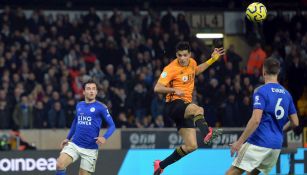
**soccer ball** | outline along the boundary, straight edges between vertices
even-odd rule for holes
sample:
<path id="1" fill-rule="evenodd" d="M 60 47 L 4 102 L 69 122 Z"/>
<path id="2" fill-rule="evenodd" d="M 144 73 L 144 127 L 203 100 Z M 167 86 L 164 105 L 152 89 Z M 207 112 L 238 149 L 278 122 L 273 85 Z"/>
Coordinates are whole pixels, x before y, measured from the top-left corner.
<path id="1" fill-rule="evenodd" d="M 251 4 L 247 7 L 246 14 L 246 15 L 249 20 L 253 22 L 260 22 L 262 21 L 266 18 L 267 14 L 267 10 L 266 8 L 263 4 L 258 2 L 255 2 Z"/>

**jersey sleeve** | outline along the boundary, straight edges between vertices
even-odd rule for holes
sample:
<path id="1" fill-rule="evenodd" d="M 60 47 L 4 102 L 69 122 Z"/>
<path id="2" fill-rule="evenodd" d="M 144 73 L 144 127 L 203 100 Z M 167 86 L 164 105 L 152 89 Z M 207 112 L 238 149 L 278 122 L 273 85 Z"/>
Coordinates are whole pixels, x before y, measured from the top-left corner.
<path id="1" fill-rule="evenodd" d="M 158 81 L 158 83 L 160 83 L 166 86 L 169 82 L 173 80 L 174 75 L 174 71 L 171 66 L 168 66 L 164 68 L 163 72 L 162 72 Z"/>
<path id="2" fill-rule="evenodd" d="M 73 136 L 75 132 L 76 128 L 77 118 L 77 112 L 76 114 L 73 121 L 69 132 L 67 136 L 67 139 L 70 140 Z M 76 112 L 78 108 L 78 103 L 76 106 L 76 110 L 75 108 Z"/>
<path id="3" fill-rule="evenodd" d="M 67 139 L 70 140 L 73 136 L 75 132 L 76 128 L 77 117 L 75 115 L 75 117 L 72 123 L 71 128 L 67 136 Z"/>
<path id="4" fill-rule="evenodd" d="M 265 99 L 262 93 L 259 92 L 259 90 L 255 92 L 254 91 L 253 100 L 253 109 L 259 109 L 264 110 L 266 103 L 265 104 Z"/>
<path id="5" fill-rule="evenodd" d="M 107 108 L 105 107 L 103 107 L 102 110 L 102 115 L 104 119 L 108 126 L 108 128 L 103 137 L 106 139 L 107 139 L 112 135 L 115 130 L 115 125 L 113 121 L 112 117 L 109 112 Z"/>
<path id="6" fill-rule="evenodd" d="M 297 113 L 293 100 L 290 94 L 290 98 L 289 109 L 289 115 L 291 115 Z"/>

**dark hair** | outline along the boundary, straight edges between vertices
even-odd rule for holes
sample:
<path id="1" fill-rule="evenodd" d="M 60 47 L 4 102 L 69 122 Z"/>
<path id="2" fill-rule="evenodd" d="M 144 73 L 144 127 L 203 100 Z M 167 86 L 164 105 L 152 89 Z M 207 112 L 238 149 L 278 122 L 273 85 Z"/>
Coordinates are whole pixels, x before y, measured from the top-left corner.
<path id="1" fill-rule="evenodd" d="M 84 90 L 86 88 L 84 87 L 88 84 L 95 84 L 98 89 L 98 87 L 96 81 L 92 80 L 94 79 L 90 79 L 84 82 L 82 87 L 83 87 Z"/>
<path id="2" fill-rule="evenodd" d="M 180 42 L 176 45 L 176 52 L 184 50 L 188 50 L 188 52 L 191 52 L 191 48 L 188 42 L 182 41 Z"/>
<path id="3" fill-rule="evenodd" d="M 280 71 L 280 63 L 277 59 L 273 58 L 269 58 L 265 60 L 264 64 L 263 68 L 264 66 L 264 70 L 266 74 L 273 75 L 278 75 Z"/>

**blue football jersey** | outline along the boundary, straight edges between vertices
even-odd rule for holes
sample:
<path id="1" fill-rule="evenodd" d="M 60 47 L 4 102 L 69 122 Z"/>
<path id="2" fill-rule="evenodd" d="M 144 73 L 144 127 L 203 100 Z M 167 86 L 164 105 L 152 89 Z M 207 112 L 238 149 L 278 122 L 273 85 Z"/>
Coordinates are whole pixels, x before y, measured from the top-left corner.
<path id="1" fill-rule="evenodd" d="M 87 103 L 83 101 L 79 102 L 76 106 L 76 115 L 71 127 L 70 131 L 67 137 L 67 139 L 71 139 L 72 137 L 72 142 L 79 146 L 83 148 L 92 149 L 97 149 L 98 145 L 96 143 L 96 139 L 95 138 L 99 136 L 100 129 L 101 127 L 102 121 L 105 121 L 108 125 L 108 129 L 104 135 L 106 139 L 111 136 L 115 129 L 115 126 L 112 118 L 106 106 L 101 103 L 96 101 L 92 103 Z"/>
<path id="2" fill-rule="evenodd" d="M 253 109 L 259 109 L 263 110 L 262 118 L 258 128 L 255 131 L 248 139 L 247 142 L 258 146 L 275 149 L 281 149 L 283 141 L 283 126 L 289 121 L 288 116 L 296 113 L 296 111 L 292 98 L 290 94 L 284 87 L 279 84 L 275 83 L 268 83 L 256 89 L 253 96 Z"/>

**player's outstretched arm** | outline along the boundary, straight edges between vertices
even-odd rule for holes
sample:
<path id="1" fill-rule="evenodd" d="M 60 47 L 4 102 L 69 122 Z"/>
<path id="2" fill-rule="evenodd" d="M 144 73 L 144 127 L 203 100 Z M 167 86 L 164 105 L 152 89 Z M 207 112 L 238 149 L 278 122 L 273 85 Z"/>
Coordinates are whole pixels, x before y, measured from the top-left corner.
<path id="1" fill-rule="evenodd" d="M 224 48 L 215 48 L 212 54 L 211 53 L 211 58 L 205 62 L 199 65 L 198 65 L 197 69 L 196 74 L 197 75 L 203 72 L 204 71 L 211 65 L 218 60 L 221 56 L 225 54 L 225 52 Z"/>
<path id="2" fill-rule="evenodd" d="M 231 156 L 232 156 L 239 151 L 242 145 L 247 139 L 257 128 L 258 127 L 262 117 L 263 110 L 259 109 L 254 109 L 252 115 L 252 116 L 247 125 L 244 131 L 240 137 L 235 143 L 231 144 Z"/>
<path id="3" fill-rule="evenodd" d="M 290 120 L 283 128 L 283 132 L 287 132 L 299 126 L 299 120 L 297 115 L 296 113 L 291 115 L 290 114 L 289 119 Z"/>

